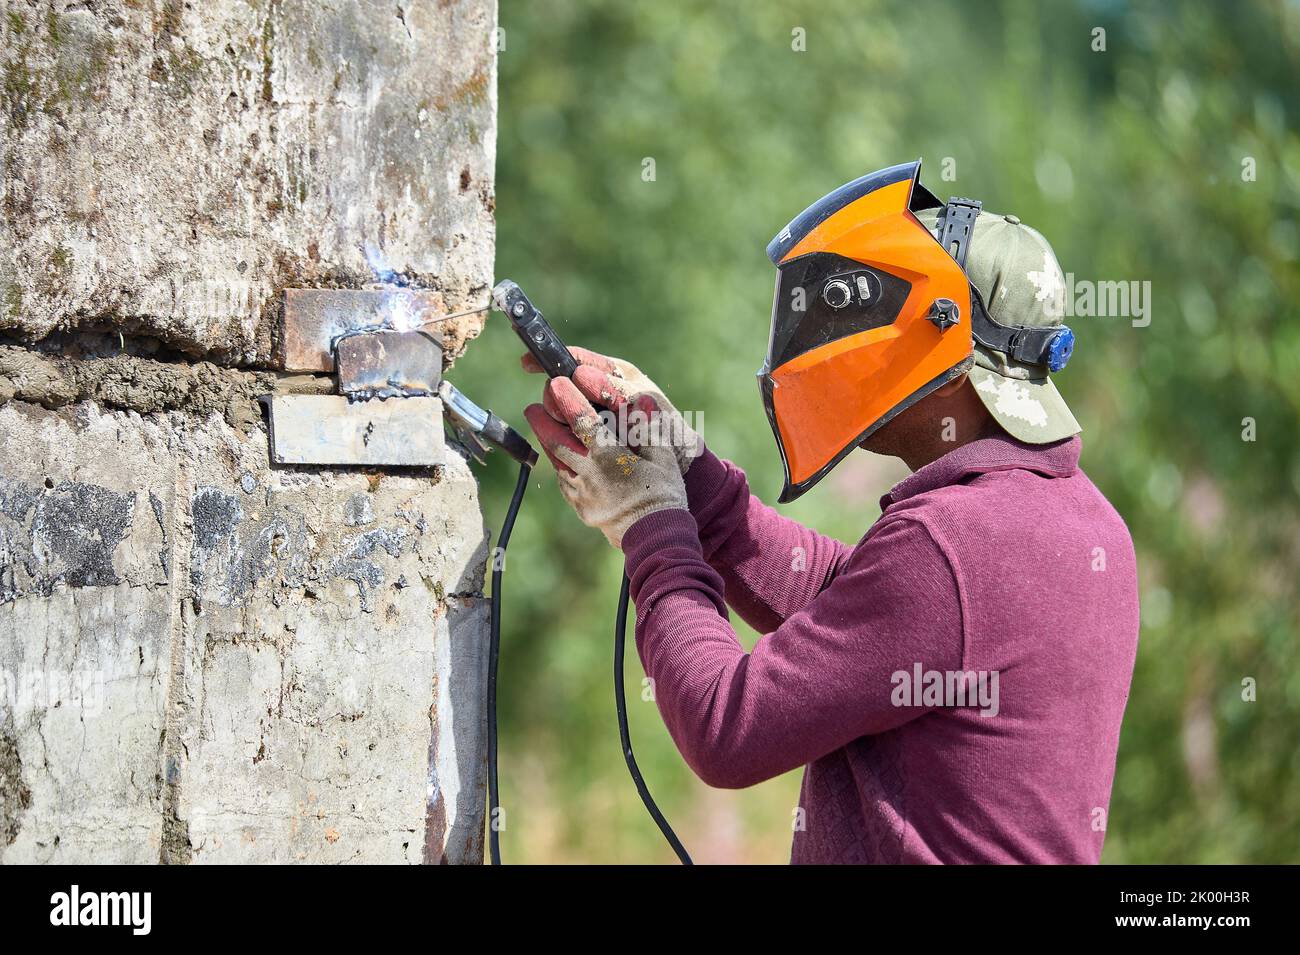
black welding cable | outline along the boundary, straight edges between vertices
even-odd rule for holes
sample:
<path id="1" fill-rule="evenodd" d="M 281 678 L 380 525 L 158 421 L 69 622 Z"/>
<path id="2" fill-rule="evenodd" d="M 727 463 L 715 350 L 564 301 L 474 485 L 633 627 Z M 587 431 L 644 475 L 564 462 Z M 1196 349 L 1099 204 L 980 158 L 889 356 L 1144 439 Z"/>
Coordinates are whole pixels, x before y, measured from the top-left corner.
<path id="1" fill-rule="evenodd" d="M 499 802 L 498 783 L 497 683 L 500 641 L 501 617 L 501 592 L 506 550 L 527 485 L 531 470 L 530 465 L 521 462 L 516 486 L 492 556 L 492 591 L 490 603 L 490 641 L 487 697 L 488 713 L 488 783 L 489 809 L 488 826 L 491 864 L 501 865 L 498 828 L 503 821 L 498 819 Z"/>
<path id="2" fill-rule="evenodd" d="M 691 858 L 651 796 L 641 774 L 633 753 L 628 724 L 624 678 L 624 662 L 626 638 L 626 627 L 629 605 L 630 582 L 625 572 L 622 579 L 616 619 L 614 657 L 614 680 L 617 716 L 620 739 L 626 764 L 645 807 L 683 865 L 693 865 Z"/>

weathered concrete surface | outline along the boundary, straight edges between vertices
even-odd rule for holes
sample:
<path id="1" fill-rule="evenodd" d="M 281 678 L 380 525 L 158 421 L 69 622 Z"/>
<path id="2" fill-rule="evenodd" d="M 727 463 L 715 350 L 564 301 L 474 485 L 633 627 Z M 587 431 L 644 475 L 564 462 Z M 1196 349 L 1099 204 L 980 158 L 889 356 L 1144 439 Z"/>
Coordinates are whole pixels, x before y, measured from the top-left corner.
<path id="1" fill-rule="evenodd" d="M 482 852 L 486 602 L 481 595 L 486 543 L 473 477 L 459 457 L 436 471 L 386 475 L 269 468 L 265 432 L 233 428 L 220 413 L 104 411 L 93 401 L 52 410 L 15 399 L 0 407 L 0 431 L 7 448 L 22 448 L 0 467 L 0 769 L 0 862 L 480 861 Z"/>
<path id="2" fill-rule="evenodd" d="M 451 312 L 485 301 L 492 271 L 495 131 L 494 3 L 488 0 L 433 3 L 410 0 L 97 0 L 4 0 L 0 23 L 0 328 L 31 342 L 58 330 L 110 327 L 223 363 L 271 364 L 276 350 L 278 292 L 289 285 L 357 287 L 382 277 L 435 290 Z M 480 315 L 444 327 L 449 359 L 482 327 Z"/>
<path id="3" fill-rule="evenodd" d="M 486 543 L 472 475 L 454 453 L 441 468 L 390 472 L 271 466 L 259 394 L 323 395 L 336 388 L 331 377 L 280 375 L 280 305 L 285 287 L 424 289 L 448 312 L 483 303 L 492 277 L 495 126 L 494 2 L 410 0 L 0 0 L 0 514 L 0 862 L 481 861 L 484 806 L 484 690 L 488 611 L 481 592 Z M 482 315 L 438 326 L 448 362 L 480 328 Z"/>
<path id="4" fill-rule="evenodd" d="M 97 401 L 102 407 L 135 411 L 142 414 L 179 409 L 203 417 L 214 412 L 221 413 L 228 423 L 246 433 L 262 423 L 257 397 L 275 389 L 284 390 L 288 381 L 297 386 L 290 390 L 314 394 L 326 394 L 335 387 L 331 378 L 312 376 L 281 376 L 268 372 L 247 372 L 222 368 L 206 361 L 187 365 L 164 361 L 140 353 L 144 350 L 134 341 L 120 354 L 116 340 L 103 336 L 82 336 L 68 343 L 48 339 L 37 349 L 0 344 L 0 405 L 14 398 L 53 409 L 81 401 Z"/>

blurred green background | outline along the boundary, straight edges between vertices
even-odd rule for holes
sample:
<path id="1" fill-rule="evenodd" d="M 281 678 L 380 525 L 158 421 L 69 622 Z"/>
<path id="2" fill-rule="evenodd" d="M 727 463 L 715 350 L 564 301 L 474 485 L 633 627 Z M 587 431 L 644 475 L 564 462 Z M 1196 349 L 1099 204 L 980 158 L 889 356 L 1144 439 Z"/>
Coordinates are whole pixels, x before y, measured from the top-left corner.
<path id="1" fill-rule="evenodd" d="M 497 276 L 519 280 L 567 340 L 634 360 L 684 409 L 701 412 L 708 446 L 746 468 L 755 494 L 774 502 L 781 468 L 753 378 L 765 348 L 774 274 L 764 244 L 812 199 L 869 170 L 924 156 L 923 178 L 940 196 L 972 195 L 1043 230 L 1076 278 L 1151 282 L 1151 325 L 1139 329 L 1123 318 L 1075 318 L 1080 350 L 1058 383 L 1084 426 L 1084 467 L 1128 521 L 1138 548 L 1143 604 L 1141 645 L 1119 754 L 1104 862 L 1293 862 L 1300 860 L 1300 667 L 1296 651 L 1300 560 L 1300 228 L 1300 83 L 1300 3 L 917 2 L 526 3 L 501 2 Z M 673 860 L 638 800 L 619 754 L 611 690 L 612 625 L 622 559 L 568 511 L 544 462 L 536 473 L 509 553 L 501 682 L 504 853 L 508 862 L 652 862 Z M 740 792 L 714 792 L 696 780 L 677 755 L 652 703 L 640 703 L 641 668 L 628 654 L 633 739 L 649 785 L 698 862 L 781 862 L 788 858 L 798 773 Z M 905 473 L 898 462 L 858 452 L 787 512 L 839 538 L 855 541 L 878 515 L 878 496 Z M 518 423 L 541 382 L 517 371 L 518 343 L 498 315 L 454 371 L 458 383 Z M 507 460 L 481 471 L 488 525 L 498 527 L 515 475 Z M 1243 679 L 1256 680 L 1256 702 L 1242 700 Z M 1254 419 L 1255 441 L 1242 439 L 1245 418 Z M 949 157 L 956 179 L 940 178 Z"/>

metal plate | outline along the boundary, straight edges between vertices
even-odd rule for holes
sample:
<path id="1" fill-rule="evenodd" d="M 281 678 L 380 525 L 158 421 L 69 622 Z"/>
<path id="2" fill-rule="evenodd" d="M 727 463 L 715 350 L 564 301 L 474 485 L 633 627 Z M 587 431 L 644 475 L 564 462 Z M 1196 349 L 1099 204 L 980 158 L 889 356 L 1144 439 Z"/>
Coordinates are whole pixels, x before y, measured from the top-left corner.
<path id="1" fill-rule="evenodd" d="M 442 350 L 436 337 L 425 331 L 380 331 L 349 334 L 337 340 L 335 348 L 340 392 L 346 395 L 369 398 L 436 394 L 441 379 Z"/>
<path id="2" fill-rule="evenodd" d="M 284 291 L 283 333 L 284 369 L 290 371 L 331 372 L 335 369 L 334 347 L 336 340 L 349 333 L 370 329 L 411 327 L 415 322 L 437 317 L 445 307 L 440 293 L 396 288 L 386 289 L 331 289 L 291 288 Z M 426 332 L 441 341 L 437 332 L 431 329 Z"/>
<path id="3" fill-rule="evenodd" d="M 269 395 L 271 461 L 278 464 L 429 466 L 445 463 L 445 450 L 441 400 L 434 397 L 415 397 L 353 401 L 341 395 L 284 395 Z"/>

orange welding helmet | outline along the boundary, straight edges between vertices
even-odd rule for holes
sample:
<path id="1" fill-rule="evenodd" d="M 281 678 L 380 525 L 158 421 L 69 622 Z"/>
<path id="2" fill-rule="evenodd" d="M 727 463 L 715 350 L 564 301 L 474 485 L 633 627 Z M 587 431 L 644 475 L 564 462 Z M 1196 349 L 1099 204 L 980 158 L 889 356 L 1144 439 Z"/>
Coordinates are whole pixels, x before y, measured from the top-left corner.
<path id="1" fill-rule="evenodd" d="M 945 205 L 919 183 L 920 160 L 877 171 L 845 184 L 808 207 L 773 239 L 766 251 L 778 270 L 767 358 L 758 375 L 763 399 L 783 460 L 786 480 L 779 501 L 790 502 L 812 487 L 861 442 L 903 410 L 966 370 L 972 351 L 972 285 L 958 261 L 913 213 Z M 975 213 L 966 221 L 954 212 L 950 226 L 957 249 L 967 238 Z"/>

